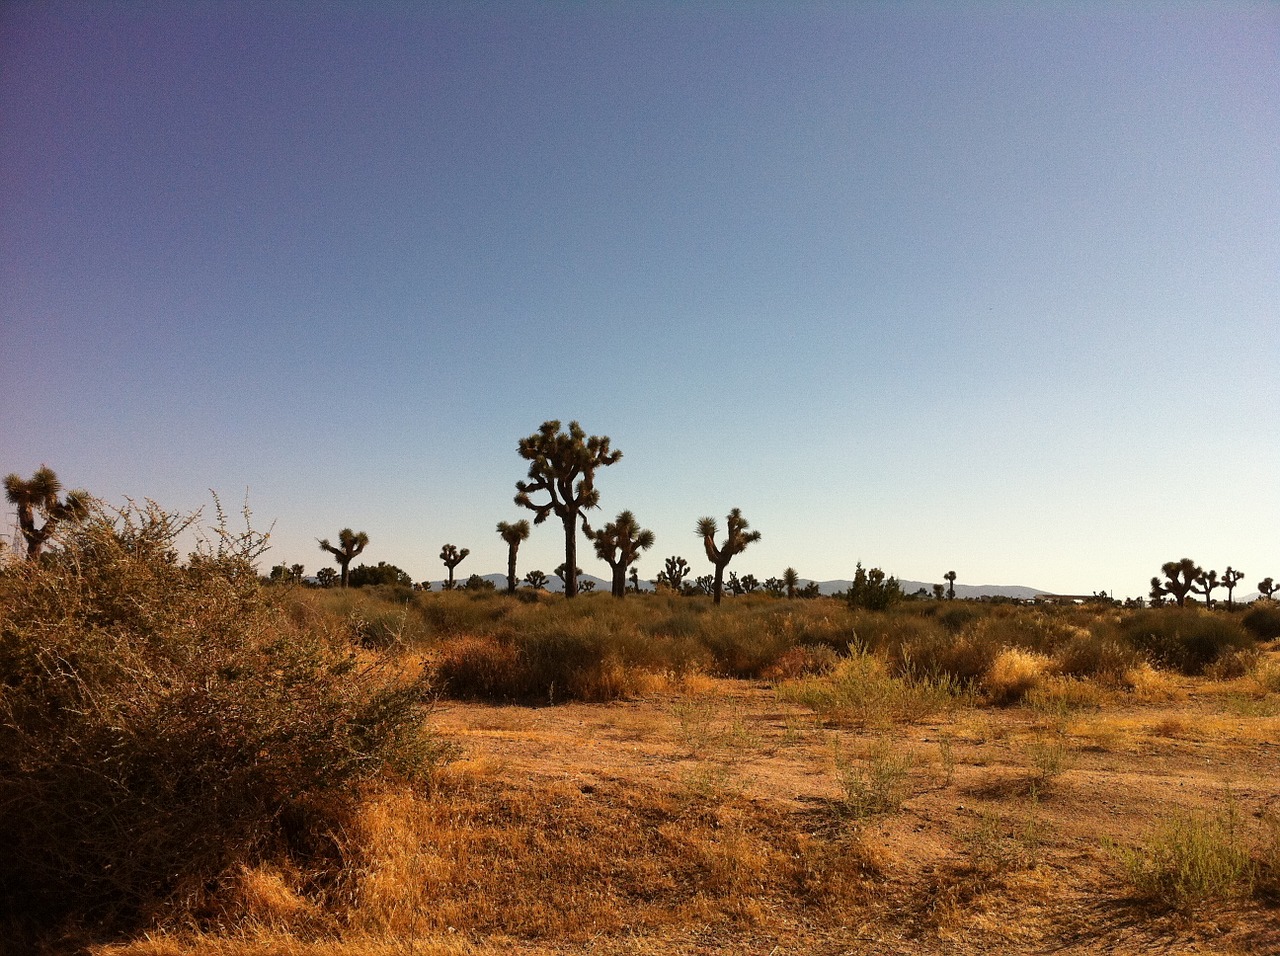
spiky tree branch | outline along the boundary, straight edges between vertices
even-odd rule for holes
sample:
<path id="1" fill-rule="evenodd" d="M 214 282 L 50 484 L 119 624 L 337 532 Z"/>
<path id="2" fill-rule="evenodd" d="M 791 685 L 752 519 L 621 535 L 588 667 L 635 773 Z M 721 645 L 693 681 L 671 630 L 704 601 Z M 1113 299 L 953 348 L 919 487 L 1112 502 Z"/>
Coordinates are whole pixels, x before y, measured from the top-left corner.
<path id="1" fill-rule="evenodd" d="M 1200 571 L 1195 580 L 1195 585 L 1191 588 L 1193 592 L 1204 596 L 1206 608 L 1212 608 L 1211 592 L 1220 585 L 1217 570 Z"/>
<path id="2" fill-rule="evenodd" d="M 519 441 L 518 453 L 529 462 L 528 481 L 517 481 L 516 504 L 534 511 L 534 524 L 540 524 L 553 514 L 560 518 L 564 528 L 566 544 L 566 568 L 576 569 L 577 520 L 581 512 L 599 506 L 599 493 L 594 487 L 595 474 L 598 468 L 616 463 L 622 456 L 622 452 L 611 450 L 608 436 L 587 436 L 577 421 L 570 422 L 568 434 L 561 432 L 559 419 L 543 423 L 538 432 Z M 565 580 L 565 596 L 570 599 L 578 593 L 577 574 L 571 572 Z M 547 495 L 546 501 L 535 501 L 533 495 Z"/>
<path id="3" fill-rule="evenodd" d="M 1228 609 L 1234 608 L 1233 597 L 1233 592 L 1235 587 L 1244 576 L 1244 572 L 1233 569 L 1230 565 L 1224 572 L 1221 581 L 1221 585 L 1227 590 Z"/>
<path id="4" fill-rule="evenodd" d="M 1179 607 L 1185 606 L 1186 596 L 1193 588 L 1199 577 L 1203 574 L 1203 570 L 1190 558 L 1184 558 L 1179 561 L 1166 562 L 1161 568 L 1166 580 L 1162 582 L 1158 577 L 1152 577 L 1151 597 L 1155 599 L 1164 595 L 1172 595 Z"/>

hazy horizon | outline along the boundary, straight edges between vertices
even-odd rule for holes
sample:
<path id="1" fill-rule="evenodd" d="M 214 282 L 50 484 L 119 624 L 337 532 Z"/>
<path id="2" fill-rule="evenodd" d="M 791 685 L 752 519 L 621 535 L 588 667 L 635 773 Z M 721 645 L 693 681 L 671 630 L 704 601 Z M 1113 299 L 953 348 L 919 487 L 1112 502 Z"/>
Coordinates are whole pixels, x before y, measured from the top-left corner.
<path id="1" fill-rule="evenodd" d="M 175 511 L 210 506 L 210 488 L 234 516 L 245 498 L 274 545 L 264 564 L 332 565 L 315 543 L 348 526 L 371 537 L 357 563 L 393 562 L 417 580 L 441 578 L 444 542 L 472 550 L 459 574 L 506 568 L 496 523 L 533 517 L 511 501 L 527 467 L 515 445 L 550 418 L 610 437 L 624 459 L 599 473 L 599 524 L 628 508 L 658 539 L 638 566 L 647 581 L 673 553 L 708 571 L 694 522 L 739 507 L 763 537 L 729 567 L 765 579 L 792 565 L 809 580 L 850 579 L 857 561 L 909 580 L 1028 586 L 1058 592 L 1142 596 L 1163 562 L 1190 557 L 1206 568 L 1244 570 L 1237 595 L 1280 573 L 1280 70 L 1280 7 L 1241 2 L 1125 6 L 976 3 L 754 4 L 391 4 L 143 1 L 127 4 L 13 2 L 0 7 L 0 356 L 0 472 L 29 476 L 42 464 L 112 504 L 148 497 Z M 563 562 L 562 528 L 550 520 L 520 550 L 520 572 Z M 609 569 L 580 541 L 579 565 L 602 578 Z"/>

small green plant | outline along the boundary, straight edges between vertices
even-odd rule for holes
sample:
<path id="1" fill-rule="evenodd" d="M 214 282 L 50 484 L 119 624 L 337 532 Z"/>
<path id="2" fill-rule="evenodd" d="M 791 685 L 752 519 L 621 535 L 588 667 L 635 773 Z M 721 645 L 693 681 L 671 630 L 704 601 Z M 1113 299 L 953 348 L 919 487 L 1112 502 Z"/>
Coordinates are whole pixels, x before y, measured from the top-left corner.
<path id="1" fill-rule="evenodd" d="M 1147 839 L 1137 847 L 1109 846 L 1120 862 L 1128 880 L 1142 897 L 1173 908 L 1187 909 L 1206 901 L 1244 895 L 1252 891 L 1255 873 L 1237 805 L 1229 800 L 1223 808 L 1204 812 L 1177 811 L 1161 821 Z"/>
<path id="2" fill-rule="evenodd" d="M 911 794 L 909 775 L 915 760 L 910 753 L 897 748 L 889 738 L 881 737 L 874 741 L 863 761 L 852 760 L 841 749 L 837 740 L 833 745 L 833 755 L 837 780 L 841 787 L 844 808 L 854 819 L 861 819 L 873 814 L 896 812 Z"/>
<path id="3" fill-rule="evenodd" d="M 882 725 L 902 721 L 914 721 L 953 708 L 964 692 L 958 683 L 947 676 L 891 677 L 881 659 L 851 647 L 851 656 L 840 664 L 832 674 L 788 682 L 778 689 L 779 699 L 802 704 L 813 709 L 830 724 Z"/>

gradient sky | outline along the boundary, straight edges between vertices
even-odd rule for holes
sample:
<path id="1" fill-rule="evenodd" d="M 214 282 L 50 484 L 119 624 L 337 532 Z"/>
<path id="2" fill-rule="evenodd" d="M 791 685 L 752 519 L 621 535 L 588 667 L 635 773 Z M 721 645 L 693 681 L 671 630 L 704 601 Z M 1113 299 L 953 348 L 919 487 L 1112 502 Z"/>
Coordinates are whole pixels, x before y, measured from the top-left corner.
<path id="1" fill-rule="evenodd" d="M 275 545 L 265 563 L 329 564 L 314 542 L 350 525 L 372 539 L 361 561 L 397 563 L 417 580 L 442 577 L 441 544 L 472 549 L 459 574 L 505 569 L 496 522 L 527 517 L 511 501 L 525 468 L 515 444 L 552 417 L 610 436 L 625 458 L 600 474 L 599 524 L 628 507 L 658 538 L 638 567 L 650 579 L 672 553 L 709 572 L 693 524 L 738 506 L 764 537 L 730 567 L 765 578 L 793 565 L 804 578 L 850 578 L 857 560 L 907 579 L 1024 585 L 1067 593 L 1142 594 L 1162 563 L 1188 555 L 1207 567 L 1244 569 L 1243 592 L 1280 571 L 1280 13 L 1275 3 L 636 3 L 10 2 L 0 6 L 0 466 L 28 477 L 41 463 L 111 503 L 149 497 L 176 511 L 247 501 Z M 549 521 L 521 549 L 521 571 L 563 561 L 562 531 Z M 603 576 L 607 566 L 580 550 L 582 568 Z"/>

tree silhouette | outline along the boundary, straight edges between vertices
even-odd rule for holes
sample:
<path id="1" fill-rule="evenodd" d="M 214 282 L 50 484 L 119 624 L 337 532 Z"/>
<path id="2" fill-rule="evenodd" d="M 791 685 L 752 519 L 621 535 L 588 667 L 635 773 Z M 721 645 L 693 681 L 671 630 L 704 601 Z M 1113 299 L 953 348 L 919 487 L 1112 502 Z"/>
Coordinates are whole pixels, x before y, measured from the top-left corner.
<path id="1" fill-rule="evenodd" d="M 955 596 L 954 583 L 957 577 L 956 571 L 952 570 L 943 575 L 948 584 L 946 595 L 948 600 L 954 600 Z"/>
<path id="2" fill-rule="evenodd" d="M 785 586 L 787 598 L 791 599 L 795 597 L 799 581 L 798 572 L 792 567 L 788 567 L 783 571 L 782 581 Z"/>
<path id="3" fill-rule="evenodd" d="M 1264 598 L 1271 599 L 1273 594 L 1280 586 L 1275 583 L 1270 576 L 1257 583 L 1257 589 Z"/>
<path id="4" fill-rule="evenodd" d="M 740 579 L 741 586 L 745 594 L 751 594 L 760 588 L 760 583 L 756 577 L 752 574 L 748 573 Z"/>
<path id="5" fill-rule="evenodd" d="M 944 598 L 946 590 L 945 586 L 941 584 L 933 584 L 932 589 L 933 597 L 937 600 L 941 600 Z"/>
<path id="6" fill-rule="evenodd" d="M 641 588 L 638 577 L 638 569 L 633 566 L 629 572 L 630 588 L 636 593 L 640 593 Z"/>
<path id="7" fill-rule="evenodd" d="M 545 589 L 548 579 L 545 573 L 540 570 L 535 569 L 527 573 L 524 578 L 524 583 L 535 591 Z"/>
<path id="8" fill-rule="evenodd" d="M 528 481 L 518 481 L 515 503 L 535 512 L 534 524 L 541 524 L 552 512 L 562 520 L 565 536 L 565 568 L 576 569 L 577 519 L 581 512 L 598 506 L 599 494 L 593 485 L 597 468 L 614 464 L 622 457 L 621 451 L 611 451 L 608 436 L 587 436 L 577 421 L 570 422 L 568 433 L 561 433 L 559 420 L 543 422 L 539 432 L 519 441 L 518 450 L 522 458 L 530 461 Z M 565 580 L 565 597 L 572 598 L 578 593 L 577 574 L 570 574 Z M 549 497 L 545 502 L 535 502 L 531 496 L 543 493 Z"/>
<path id="9" fill-rule="evenodd" d="M 612 572 L 611 581 L 611 594 L 617 598 L 625 597 L 627 569 L 637 561 L 642 550 L 647 550 L 654 545 L 654 534 L 651 530 L 641 529 L 633 513 L 626 510 L 618 514 L 614 521 L 608 523 L 599 531 L 592 530 L 584 515 L 583 527 L 586 537 L 593 542 L 596 555 L 610 566 Z"/>
<path id="10" fill-rule="evenodd" d="M 1204 571 L 1189 558 L 1184 558 L 1176 562 L 1172 561 L 1164 564 L 1161 569 L 1166 579 L 1163 583 L 1159 577 L 1153 577 L 1151 584 L 1151 596 L 1153 601 L 1165 595 L 1172 595 L 1179 607 L 1185 606 L 1185 598 Z"/>
<path id="11" fill-rule="evenodd" d="M 349 574 L 348 569 L 351 561 L 363 551 L 369 542 L 368 536 L 365 532 L 355 533 L 351 528 L 345 528 L 338 534 L 339 543 L 337 547 L 331 545 L 328 539 L 320 539 L 319 544 L 321 549 L 332 554 L 341 569 L 340 586 L 344 588 L 348 586 Z"/>
<path id="12" fill-rule="evenodd" d="M 714 603 L 718 605 L 721 601 L 724 570 L 733 557 L 745 550 L 748 545 L 761 539 L 760 531 L 748 531 L 749 524 L 738 508 L 733 508 L 727 516 L 727 535 L 725 540 L 718 548 L 713 540 L 718 530 L 716 519 L 709 517 L 699 519 L 695 531 L 703 540 L 708 559 L 713 563 L 715 570 L 712 591 Z"/>
<path id="13" fill-rule="evenodd" d="M 569 566 L 567 563 L 561 563 L 553 572 L 555 576 L 561 580 L 563 586 L 567 591 L 568 579 L 569 576 L 567 570 Z M 584 571 L 580 567 L 575 569 L 574 576 L 575 580 L 583 575 Z M 579 589 L 583 591 L 588 590 L 585 586 L 585 582 L 580 582 L 581 585 Z"/>
<path id="14" fill-rule="evenodd" d="M 1244 573 L 1228 566 L 1222 576 L 1221 583 L 1227 592 L 1228 609 L 1234 608 L 1233 599 L 1233 591 L 1238 582 L 1244 577 Z"/>
<path id="15" fill-rule="evenodd" d="M 4 479 L 7 500 L 16 507 L 20 531 L 26 543 L 28 560 L 37 561 L 46 543 L 60 523 L 80 521 L 88 515 L 90 498 L 87 492 L 78 490 L 68 492 L 65 498 L 60 500 L 62 486 L 54 471 L 43 464 L 28 481 L 13 472 Z M 37 529 L 35 522 L 37 512 L 44 517 L 44 524 Z"/>
<path id="16" fill-rule="evenodd" d="M 469 554 L 469 549 L 464 548 L 460 550 L 453 544 L 445 544 L 440 553 L 440 558 L 448 570 L 447 590 L 453 590 L 455 586 L 454 572 L 457 565 L 461 563 Z"/>
<path id="17" fill-rule="evenodd" d="M 690 566 L 684 558 L 679 556 L 672 556 L 666 559 L 664 570 L 659 573 L 654 585 L 669 587 L 678 594 L 682 593 L 684 578 L 690 573 Z"/>
<path id="18" fill-rule="evenodd" d="M 334 569 L 327 567 L 323 567 L 316 573 L 317 582 L 321 588 L 331 588 L 337 580 L 338 576 Z"/>
<path id="19" fill-rule="evenodd" d="M 1221 584 L 1216 570 L 1200 571 L 1195 580 L 1195 585 L 1191 590 L 1204 596 L 1206 608 L 1212 608 L 1211 592 Z"/>
<path id="20" fill-rule="evenodd" d="M 529 537 L 531 532 L 528 520 L 521 520 L 513 523 L 503 521 L 497 524 L 497 532 L 508 545 L 508 569 L 507 573 L 508 593 L 514 593 L 517 588 L 516 564 L 519 545 Z"/>

